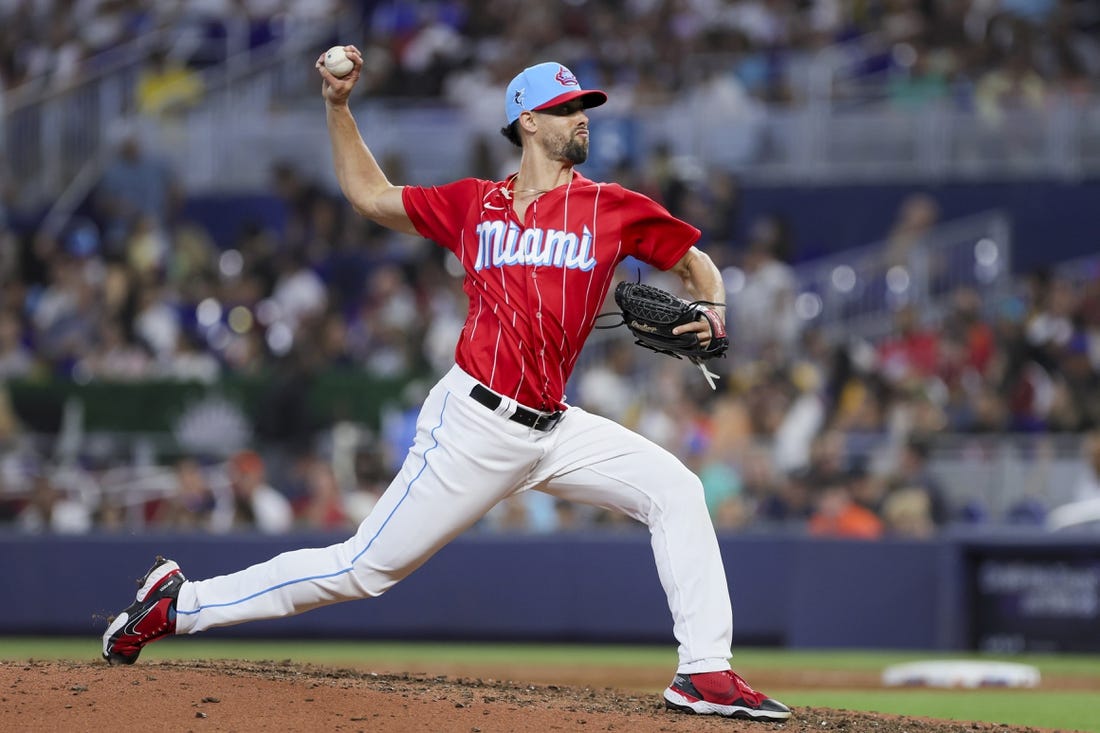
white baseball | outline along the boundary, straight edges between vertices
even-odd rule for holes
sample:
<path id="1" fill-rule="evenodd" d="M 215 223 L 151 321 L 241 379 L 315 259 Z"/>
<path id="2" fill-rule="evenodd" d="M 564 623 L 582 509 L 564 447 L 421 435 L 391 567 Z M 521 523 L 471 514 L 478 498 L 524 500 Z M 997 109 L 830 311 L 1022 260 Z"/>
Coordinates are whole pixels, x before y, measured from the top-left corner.
<path id="1" fill-rule="evenodd" d="M 343 46 L 334 46 L 326 51 L 324 59 L 324 64 L 327 70 L 337 77 L 342 77 L 350 73 L 354 66 L 353 62 L 347 55 Z"/>

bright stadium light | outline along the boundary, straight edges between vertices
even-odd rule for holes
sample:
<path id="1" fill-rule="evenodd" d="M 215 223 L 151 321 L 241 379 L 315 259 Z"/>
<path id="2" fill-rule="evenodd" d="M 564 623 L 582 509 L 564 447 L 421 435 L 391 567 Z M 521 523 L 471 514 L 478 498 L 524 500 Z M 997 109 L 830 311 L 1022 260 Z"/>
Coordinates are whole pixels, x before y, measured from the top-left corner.
<path id="1" fill-rule="evenodd" d="M 857 279 L 854 269 L 848 265 L 840 265 L 833 269 L 831 276 L 831 281 L 834 288 L 838 291 L 844 293 L 849 293 L 855 288 Z"/>
<path id="2" fill-rule="evenodd" d="M 886 278 L 887 286 L 892 293 L 900 294 L 905 292 L 909 289 L 911 280 L 908 271 L 903 266 L 893 266 L 887 271 Z"/>
<path id="3" fill-rule="evenodd" d="M 226 278 L 236 278 L 242 273 L 244 264 L 243 257 L 239 251 L 234 249 L 224 251 L 219 258 L 219 270 L 222 276 Z"/>
<path id="4" fill-rule="evenodd" d="M 811 292 L 805 292 L 798 295 L 795 300 L 795 310 L 797 315 L 802 319 L 808 321 L 817 317 L 821 314 L 823 307 L 822 299 L 816 294 Z"/>
<path id="5" fill-rule="evenodd" d="M 198 304 L 196 311 L 196 317 L 199 324 L 205 328 L 208 328 L 216 324 L 220 321 L 222 314 L 222 308 L 219 302 L 213 298 L 206 298 Z"/>
<path id="6" fill-rule="evenodd" d="M 734 266 L 730 266 L 723 269 L 721 273 L 726 291 L 733 294 L 739 293 L 745 287 L 746 277 L 744 271 Z"/>
<path id="7" fill-rule="evenodd" d="M 256 317 L 260 324 L 266 327 L 280 320 L 284 311 L 277 301 L 266 297 L 257 304 L 256 313 Z"/>
<path id="8" fill-rule="evenodd" d="M 239 334 L 247 333 L 253 326 L 253 318 L 252 314 L 246 306 L 236 306 L 230 312 L 227 320 L 230 327 L 233 331 Z"/>
<path id="9" fill-rule="evenodd" d="M 992 239 L 984 238 L 975 243 L 974 253 L 975 259 L 979 265 L 987 267 L 994 265 L 999 258 L 999 249 L 996 243 Z"/>
<path id="10" fill-rule="evenodd" d="M 268 347 L 273 354 L 277 356 L 284 356 L 290 351 L 293 345 L 294 339 L 293 333 L 289 326 L 281 322 L 273 325 L 266 331 L 266 340 Z"/>

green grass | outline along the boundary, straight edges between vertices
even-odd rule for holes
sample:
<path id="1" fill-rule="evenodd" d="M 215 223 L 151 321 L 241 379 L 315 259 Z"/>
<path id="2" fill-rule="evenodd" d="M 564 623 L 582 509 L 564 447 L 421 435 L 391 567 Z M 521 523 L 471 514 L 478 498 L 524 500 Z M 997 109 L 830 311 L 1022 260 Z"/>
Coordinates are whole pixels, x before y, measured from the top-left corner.
<path id="1" fill-rule="evenodd" d="M 751 679 L 754 672 L 768 670 L 791 670 L 877 672 L 892 664 L 940 658 L 1002 660 L 1033 664 L 1045 676 L 1093 679 L 1093 690 L 1015 690 L 993 689 L 966 690 L 902 689 L 858 690 L 807 689 L 767 690 L 790 705 L 876 711 L 906 715 L 999 723 L 1100 733 L 1100 657 L 1081 655 L 1023 655 L 1008 657 L 930 652 L 826 651 L 767 649 L 735 649 L 734 666 Z M 430 643 L 401 643 L 313 640 L 238 640 L 206 637 L 173 639 L 147 648 L 142 660 L 229 658 L 251 660 L 290 659 L 301 662 L 336 665 L 383 664 L 395 669 L 412 664 L 535 663 L 548 666 L 586 665 L 675 668 L 676 656 L 673 648 L 606 645 Z M 99 638 L 0 638 L 0 660 L 98 659 Z"/>
<path id="2" fill-rule="evenodd" d="M 1004 690 L 975 690 L 961 691 L 921 689 L 885 690 L 778 690 L 769 692 L 793 707 L 808 706 L 880 712 L 936 718 L 1031 726 L 1053 729 L 1100 732 L 1100 708 L 1096 691 Z"/>

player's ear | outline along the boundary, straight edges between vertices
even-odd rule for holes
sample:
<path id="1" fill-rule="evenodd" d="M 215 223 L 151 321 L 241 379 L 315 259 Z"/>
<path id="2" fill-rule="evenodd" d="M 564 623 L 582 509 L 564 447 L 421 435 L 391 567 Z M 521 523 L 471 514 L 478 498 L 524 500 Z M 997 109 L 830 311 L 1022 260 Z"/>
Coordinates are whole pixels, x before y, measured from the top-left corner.
<path id="1" fill-rule="evenodd" d="M 533 133 L 537 131 L 537 122 L 535 116 L 532 112 L 524 110 L 518 119 L 521 127 L 529 133 Z"/>

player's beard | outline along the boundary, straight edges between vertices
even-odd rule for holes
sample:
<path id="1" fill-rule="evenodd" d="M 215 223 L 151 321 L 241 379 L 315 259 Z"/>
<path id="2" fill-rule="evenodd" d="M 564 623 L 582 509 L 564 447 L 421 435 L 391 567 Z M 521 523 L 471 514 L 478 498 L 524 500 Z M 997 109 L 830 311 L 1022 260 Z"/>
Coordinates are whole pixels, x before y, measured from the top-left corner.
<path id="1" fill-rule="evenodd" d="M 545 148 L 548 155 L 551 159 L 576 165 L 584 163 L 587 159 L 589 146 L 587 137 L 579 137 L 575 133 L 569 137 L 556 136 L 546 141 Z"/>

